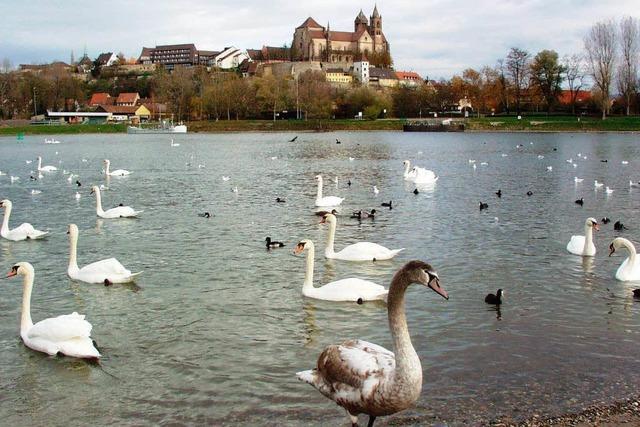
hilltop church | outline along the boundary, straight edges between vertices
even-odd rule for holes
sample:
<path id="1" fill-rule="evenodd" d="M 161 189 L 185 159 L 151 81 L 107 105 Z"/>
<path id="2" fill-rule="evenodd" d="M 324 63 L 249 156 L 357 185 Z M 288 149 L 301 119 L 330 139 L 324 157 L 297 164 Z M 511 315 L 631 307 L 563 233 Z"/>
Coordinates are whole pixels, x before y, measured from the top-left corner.
<path id="1" fill-rule="evenodd" d="M 369 21 L 361 10 L 355 19 L 353 32 L 337 31 L 330 30 L 329 24 L 325 27 L 321 26 L 311 17 L 307 18 L 300 26 L 295 29 L 291 50 L 293 61 L 318 61 L 334 63 L 351 63 L 365 59 L 376 54 L 389 54 L 389 45 L 382 31 L 382 18 L 375 6 Z"/>

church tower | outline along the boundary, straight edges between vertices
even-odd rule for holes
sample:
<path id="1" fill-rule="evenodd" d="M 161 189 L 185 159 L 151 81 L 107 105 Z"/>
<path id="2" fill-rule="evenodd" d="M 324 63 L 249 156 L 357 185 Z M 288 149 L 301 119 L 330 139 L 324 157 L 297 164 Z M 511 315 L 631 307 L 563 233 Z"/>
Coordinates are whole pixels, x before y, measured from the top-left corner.
<path id="1" fill-rule="evenodd" d="M 380 36 L 382 33 L 382 19 L 377 9 L 377 5 L 375 5 L 374 8 L 373 12 L 370 18 L 370 34 L 375 37 L 376 36 Z"/>
<path id="2" fill-rule="evenodd" d="M 360 12 L 356 18 L 354 22 L 354 32 L 357 32 L 356 33 L 362 28 L 366 30 L 368 29 L 368 25 L 369 23 L 367 19 L 362 10 L 360 10 Z"/>

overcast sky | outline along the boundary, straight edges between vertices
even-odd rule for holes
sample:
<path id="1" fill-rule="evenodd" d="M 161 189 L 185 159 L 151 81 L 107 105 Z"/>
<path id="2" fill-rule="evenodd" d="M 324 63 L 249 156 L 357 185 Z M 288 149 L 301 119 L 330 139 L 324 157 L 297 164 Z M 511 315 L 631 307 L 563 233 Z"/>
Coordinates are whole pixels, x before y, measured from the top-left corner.
<path id="1" fill-rule="evenodd" d="M 310 15 L 322 26 L 329 22 L 332 30 L 353 31 L 353 22 L 361 7 L 367 17 L 371 15 L 375 1 L 327 0 L 296 1 L 286 0 L 183 0 L 179 1 L 117 0 L 102 1 L 50 0 L 32 0 L 28 1 L 0 0 L 0 58 L 8 57 L 14 64 L 49 62 L 56 59 L 68 62 L 72 50 L 78 59 L 85 49 L 92 58 L 105 51 L 124 52 L 127 57 L 139 55 L 142 46 L 153 46 L 157 44 L 194 43 L 199 50 L 217 50 L 230 45 L 243 48 L 258 48 L 264 45 L 280 46 L 291 43 L 294 29 Z M 590 26 L 598 20 L 640 15 L 640 0 L 395 0 L 381 0 L 376 3 L 383 20 L 383 30 L 391 46 L 391 51 L 397 70 L 412 70 L 431 78 L 449 77 L 468 67 L 478 68 L 484 65 L 494 65 L 513 45 L 523 48 L 534 54 L 543 49 L 555 49 L 560 55 L 582 51 L 582 38 Z"/>

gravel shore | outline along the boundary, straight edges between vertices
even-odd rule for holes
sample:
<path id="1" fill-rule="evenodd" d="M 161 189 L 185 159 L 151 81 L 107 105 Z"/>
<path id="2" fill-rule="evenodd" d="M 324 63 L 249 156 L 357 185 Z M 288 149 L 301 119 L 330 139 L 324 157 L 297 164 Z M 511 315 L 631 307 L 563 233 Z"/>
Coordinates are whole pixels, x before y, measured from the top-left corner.
<path id="1" fill-rule="evenodd" d="M 577 413 L 568 414 L 556 417 L 546 418 L 535 416 L 523 422 L 513 422 L 507 419 L 502 419 L 489 424 L 494 427 L 531 427 L 554 426 L 576 426 L 580 427 L 593 426 L 605 427 L 622 426 L 640 426 L 640 396 L 612 404 L 594 404 Z"/>

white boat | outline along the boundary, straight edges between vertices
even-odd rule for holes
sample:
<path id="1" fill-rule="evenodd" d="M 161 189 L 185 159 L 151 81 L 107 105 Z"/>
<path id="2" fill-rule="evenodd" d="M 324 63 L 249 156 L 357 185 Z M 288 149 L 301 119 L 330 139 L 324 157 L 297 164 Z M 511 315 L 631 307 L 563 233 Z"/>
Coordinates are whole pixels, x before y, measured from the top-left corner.
<path id="1" fill-rule="evenodd" d="M 159 126 L 146 128 L 134 126 L 127 126 L 127 133 L 132 134 L 144 133 L 145 134 L 154 134 L 177 133 L 187 133 L 187 126 L 183 124 L 174 125 L 164 122 Z"/>

